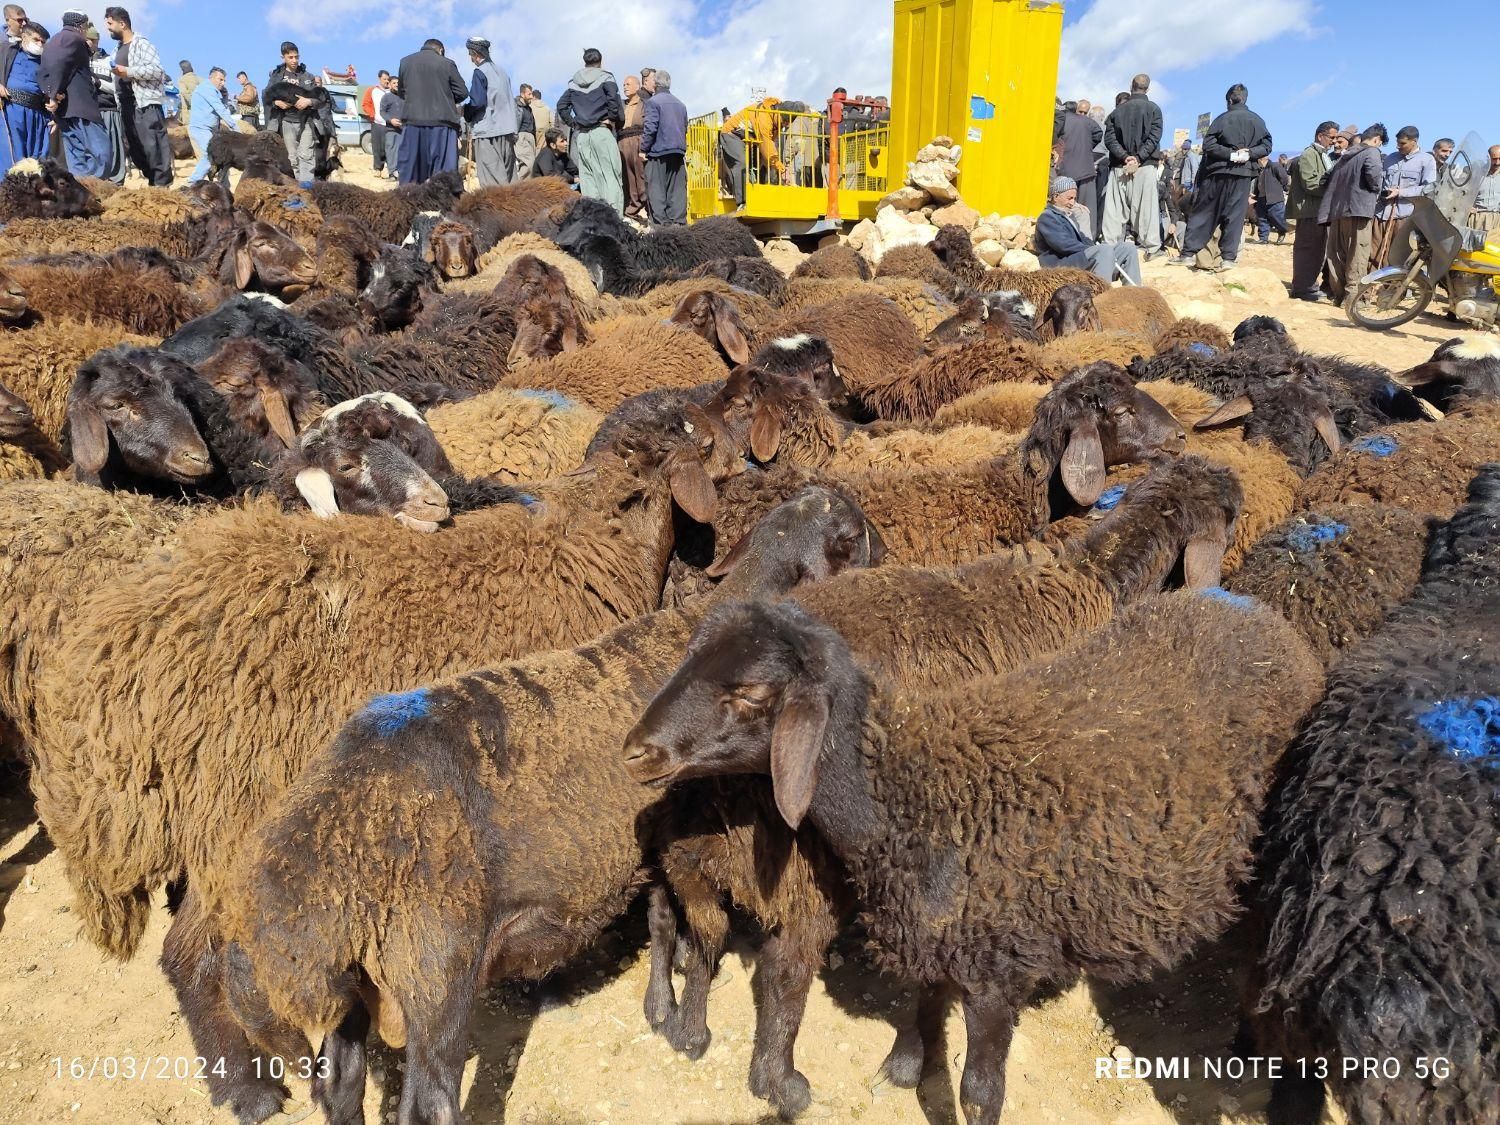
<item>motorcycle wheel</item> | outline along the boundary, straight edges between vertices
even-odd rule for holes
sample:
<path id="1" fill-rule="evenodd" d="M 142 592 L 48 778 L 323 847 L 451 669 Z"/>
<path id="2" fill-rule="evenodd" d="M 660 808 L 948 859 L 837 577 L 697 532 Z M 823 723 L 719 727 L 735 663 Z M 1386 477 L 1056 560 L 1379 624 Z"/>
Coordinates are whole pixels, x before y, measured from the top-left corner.
<path id="1" fill-rule="evenodd" d="M 1369 284 L 1362 282 L 1355 285 L 1346 297 L 1345 312 L 1354 324 L 1370 330 L 1389 330 L 1410 322 L 1426 310 L 1433 299 L 1435 289 L 1425 273 L 1419 273 L 1408 282 L 1403 278 L 1393 278 Z M 1405 290 L 1398 295 L 1391 291 L 1399 285 Z"/>

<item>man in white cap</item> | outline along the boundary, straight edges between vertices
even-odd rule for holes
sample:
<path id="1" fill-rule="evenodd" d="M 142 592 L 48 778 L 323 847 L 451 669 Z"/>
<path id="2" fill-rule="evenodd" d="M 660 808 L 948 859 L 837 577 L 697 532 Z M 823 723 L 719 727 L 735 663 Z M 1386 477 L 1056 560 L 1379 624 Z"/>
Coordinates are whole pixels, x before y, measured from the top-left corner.
<path id="1" fill-rule="evenodd" d="M 472 127 L 474 157 L 480 187 L 509 184 L 516 179 L 516 155 L 515 148 L 518 125 L 516 107 L 509 75 L 491 59 L 489 40 L 475 36 L 467 40 L 466 47 L 474 67 L 469 90 L 469 103 L 464 112 Z"/>
<path id="2" fill-rule="evenodd" d="M 1052 180 L 1049 205 L 1037 219 L 1036 244 L 1041 265 L 1048 267 L 1066 266 L 1087 269 L 1107 281 L 1113 281 L 1118 273 L 1131 284 L 1139 285 L 1141 280 L 1139 252 L 1134 244 L 1122 241 L 1094 244 L 1088 210 L 1077 203 L 1078 185 L 1072 178 L 1061 176 Z"/>

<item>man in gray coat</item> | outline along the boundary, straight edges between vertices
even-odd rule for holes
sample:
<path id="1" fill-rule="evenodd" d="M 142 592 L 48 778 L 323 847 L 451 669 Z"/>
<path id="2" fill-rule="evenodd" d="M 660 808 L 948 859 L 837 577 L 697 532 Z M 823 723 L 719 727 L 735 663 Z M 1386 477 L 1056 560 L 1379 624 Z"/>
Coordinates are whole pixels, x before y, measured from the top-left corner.
<path id="1" fill-rule="evenodd" d="M 518 128 L 517 112 L 509 75 L 491 59 L 489 40 L 479 37 L 470 37 L 465 43 L 473 66 L 466 117 L 472 127 L 474 157 L 480 187 L 510 184 L 516 179 L 516 139 Z"/>
<path id="2" fill-rule="evenodd" d="M 1385 127 L 1377 122 L 1361 133 L 1360 142 L 1339 159 L 1328 179 L 1318 213 L 1318 221 L 1328 228 L 1327 244 L 1329 296 L 1338 304 L 1343 304 L 1350 286 L 1358 282 L 1369 270 L 1372 247 L 1372 224 L 1384 181 L 1382 146 L 1389 140 Z"/>

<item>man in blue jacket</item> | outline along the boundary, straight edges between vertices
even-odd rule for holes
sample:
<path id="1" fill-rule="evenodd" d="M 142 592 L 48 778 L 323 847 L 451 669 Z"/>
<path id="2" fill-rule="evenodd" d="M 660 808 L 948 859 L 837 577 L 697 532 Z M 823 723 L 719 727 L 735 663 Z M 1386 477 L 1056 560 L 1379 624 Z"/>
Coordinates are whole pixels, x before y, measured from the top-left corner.
<path id="1" fill-rule="evenodd" d="M 653 225 L 687 225 L 687 199 L 685 170 L 686 132 L 688 117 L 686 105 L 671 92 L 671 74 L 658 69 L 655 73 L 655 93 L 646 104 L 641 145 L 641 159 L 645 160 L 648 209 Z"/>
<path id="2" fill-rule="evenodd" d="M 189 130 L 195 147 L 201 155 L 188 183 L 196 183 L 206 176 L 210 166 L 208 146 L 217 128 L 237 132 L 237 124 L 231 108 L 224 98 L 227 76 L 224 68 L 215 66 L 209 72 L 208 80 L 196 84 L 191 102 L 191 123 Z M 229 185 L 228 166 L 220 170 L 220 181 L 227 189 Z"/>
<path id="3" fill-rule="evenodd" d="M 1094 243 L 1087 209 L 1077 205 L 1078 184 L 1072 179 L 1061 175 L 1052 181 L 1049 204 L 1037 221 L 1035 242 L 1041 264 L 1049 268 L 1063 266 L 1087 269 L 1108 282 L 1113 282 L 1118 269 L 1132 284 L 1140 285 L 1140 262 L 1137 247 L 1129 242 Z"/>

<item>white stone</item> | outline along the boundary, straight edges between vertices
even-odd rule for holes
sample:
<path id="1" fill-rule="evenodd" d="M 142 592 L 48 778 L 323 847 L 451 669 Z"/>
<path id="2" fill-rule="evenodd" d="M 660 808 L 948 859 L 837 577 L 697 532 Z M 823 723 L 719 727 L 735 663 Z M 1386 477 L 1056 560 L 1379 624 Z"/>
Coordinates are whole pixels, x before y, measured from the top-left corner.
<path id="1" fill-rule="evenodd" d="M 1029 272 L 1040 269 L 1040 262 L 1036 255 L 1027 250 L 1021 249 L 1012 249 L 1005 252 L 1000 263 L 1003 268 L 1020 271 Z"/>
<path id="2" fill-rule="evenodd" d="M 974 246 L 974 251 L 977 257 L 988 266 L 998 266 L 1007 252 L 1005 246 L 997 240 L 991 239 L 986 239 L 981 241 Z"/>
<path id="3" fill-rule="evenodd" d="M 967 231 L 972 230 L 979 220 L 979 213 L 961 200 L 933 211 L 931 217 L 932 222 L 939 227 L 952 224 L 961 226 Z"/>
<path id="4" fill-rule="evenodd" d="M 1023 230 L 1026 224 L 1026 220 L 1023 216 L 1013 215 L 1002 218 L 997 224 L 1002 240 L 1015 239 Z"/>
<path id="5" fill-rule="evenodd" d="M 918 209 L 927 203 L 927 195 L 920 187 L 904 186 L 890 193 L 879 201 L 878 207 L 892 206 L 900 210 L 907 211 Z"/>
<path id="6" fill-rule="evenodd" d="M 867 238 L 878 229 L 872 220 L 866 219 L 856 224 L 849 232 L 847 236 L 847 244 L 857 250 L 862 249 Z"/>
<path id="7" fill-rule="evenodd" d="M 933 161 L 915 163 L 910 166 L 907 181 L 910 185 L 920 188 L 931 198 L 941 203 L 951 203 L 960 197 L 953 183 L 957 175 L 956 166 Z"/>

